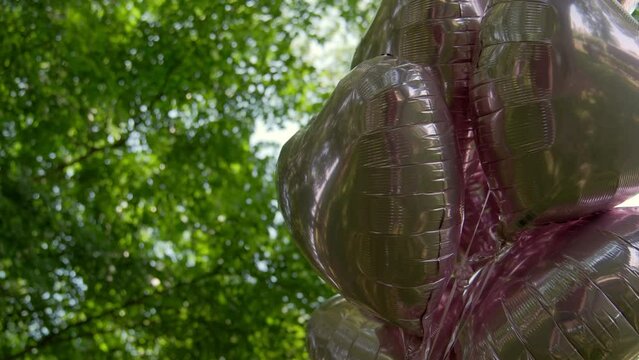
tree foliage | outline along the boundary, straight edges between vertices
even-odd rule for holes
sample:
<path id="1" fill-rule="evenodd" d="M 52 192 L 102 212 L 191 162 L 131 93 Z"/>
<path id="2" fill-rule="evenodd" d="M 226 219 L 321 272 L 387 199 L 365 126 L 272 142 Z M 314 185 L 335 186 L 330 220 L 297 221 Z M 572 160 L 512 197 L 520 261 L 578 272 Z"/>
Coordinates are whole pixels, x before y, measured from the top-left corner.
<path id="1" fill-rule="evenodd" d="M 354 0 L 310 3 L 298 1 L 124 0 L 0 0 L 0 180 L 0 359 L 168 358 L 284 359 L 304 357 L 304 324 L 311 308 L 329 294 L 292 245 L 278 212 L 273 174 L 273 158 L 260 156 L 248 142 L 258 120 L 274 125 L 315 112 L 326 91 L 313 86 L 318 76 L 310 65 L 292 55 L 291 42 L 329 7 L 337 7 L 357 32 L 366 26 Z"/>

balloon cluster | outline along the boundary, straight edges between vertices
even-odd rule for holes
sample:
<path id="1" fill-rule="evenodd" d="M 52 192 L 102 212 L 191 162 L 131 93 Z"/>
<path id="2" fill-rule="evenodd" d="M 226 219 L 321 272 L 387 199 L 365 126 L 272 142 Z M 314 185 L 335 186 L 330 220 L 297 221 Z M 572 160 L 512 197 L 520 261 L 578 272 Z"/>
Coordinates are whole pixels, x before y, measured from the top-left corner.
<path id="1" fill-rule="evenodd" d="M 278 164 L 280 204 L 295 241 L 322 277 L 342 294 L 322 305 L 313 315 L 308 326 L 309 352 L 313 359 L 625 359 L 639 358 L 639 209 L 613 208 L 639 192 L 639 25 L 626 11 L 634 8 L 637 1 L 591 0 L 385 0 L 354 56 L 352 72 L 341 81 L 321 112 L 283 147 Z"/>

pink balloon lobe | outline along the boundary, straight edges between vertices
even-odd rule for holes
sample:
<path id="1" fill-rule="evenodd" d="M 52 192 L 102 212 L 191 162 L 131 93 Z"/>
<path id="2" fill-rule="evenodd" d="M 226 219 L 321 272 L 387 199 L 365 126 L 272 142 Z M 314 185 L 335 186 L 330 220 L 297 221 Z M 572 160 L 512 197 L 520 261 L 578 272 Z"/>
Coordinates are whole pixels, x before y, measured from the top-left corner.
<path id="1" fill-rule="evenodd" d="M 555 358 L 578 359 L 629 359 L 639 357 L 639 235 L 639 209 L 616 209 L 604 214 L 569 223 L 550 225 L 537 229 L 515 244 L 496 261 L 486 266 L 474 280 L 467 294 L 468 315 L 456 346 L 457 355 L 464 359 L 514 359 L 527 358 L 546 359 Z"/>
<path id="2" fill-rule="evenodd" d="M 296 242 L 318 271 L 346 297 L 385 320 L 400 326 L 414 334 L 421 334 L 421 316 L 428 317 L 454 264 L 459 242 L 462 211 L 461 189 L 463 184 L 459 154 L 449 113 L 436 78 L 430 69 L 388 57 L 379 57 L 360 64 L 340 83 L 320 114 L 286 144 L 278 161 L 279 183 L 281 205 Z"/>
<path id="3" fill-rule="evenodd" d="M 559 0 L 525 1 L 495 0 L 490 2 L 482 23 L 480 38 L 481 46 L 473 79 L 471 94 L 477 119 L 474 124 L 482 166 L 498 199 L 507 234 L 512 234 L 526 227 L 552 222 L 572 220 L 598 211 L 609 209 L 639 192 L 639 100 L 639 25 L 614 2 L 595 0 Z"/>
<path id="4" fill-rule="evenodd" d="M 480 22 L 488 0 L 383 0 L 373 22 L 358 47 L 353 59 L 353 66 L 381 54 L 390 54 L 404 60 L 431 67 L 441 82 L 445 99 L 451 114 L 459 146 L 464 175 L 464 220 L 461 240 L 460 259 L 473 270 L 496 253 L 501 245 L 497 232 L 498 216 L 496 197 L 489 196 L 488 183 L 480 166 L 469 115 L 469 84 L 472 71 L 472 56 L 477 44 Z"/>
<path id="5" fill-rule="evenodd" d="M 286 144 L 278 163 L 281 206 L 297 243 L 323 277 L 364 312 L 329 301 L 313 318 L 309 333 L 310 345 L 329 358 L 402 358 L 407 359 L 622 358 L 639 357 L 639 210 L 615 210 L 593 217 L 639 192 L 639 100 L 639 25 L 613 1 L 577 0 L 407 0 L 385 0 L 353 59 L 354 71 L 340 83 L 320 115 Z M 376 315 L 365 325 L 351 312 Z M 501 250 L 503 235 L 515 242 Z"/>

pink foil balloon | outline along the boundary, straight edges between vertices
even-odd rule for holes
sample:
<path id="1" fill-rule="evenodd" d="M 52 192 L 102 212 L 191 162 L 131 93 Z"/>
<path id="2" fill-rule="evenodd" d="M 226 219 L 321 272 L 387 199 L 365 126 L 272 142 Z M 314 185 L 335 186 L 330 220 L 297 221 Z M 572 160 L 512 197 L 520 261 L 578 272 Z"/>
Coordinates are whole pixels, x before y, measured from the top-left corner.
<path id="1" fill-rule="evenodd" d="M 485 1 L 455 0 L 383 0 L 374 20 L 357 49 L 353 59 L 354 66 L 367 59 L 383 54 L 387 54 L 421 65 L 434 67 L 441 79 L 446 101 L 450 108 L 459 138 L 466 140 L 462 143 L 467 146 L 470 126 L 467 115 L 468 105 L 468 88 L 472 66 L 471 61 L 476 42 Z"/>
<path id="2" fill-rule="evenodd" d="M 527 1 L 496 0 L 490 1 L 482 23 L 480 39 L 481 47 L 473 80 L 471 95 L 478 118 L 475 125 L 479 153 L 491 187 L 498 197 L 507 236 L 527 226 L 574 219 L 595 212 L 609 209 L 639 192 L 639 72 L 639 25 L 616 2 L 597 0 L 549 0 Z"/>
<path id="3" fill-rule="evenodd" d="M 362 40 L 353 59 L 353 65 L 358 65 L 361 61 L 383 54 L 390 54 L 404 60 L 432 67 L 437 71 L 454 124 L 463 162 L 465 181 L 465 212 L 461 242 L 462 257 L 468 257 L 469 268 L 474 268 L 496 253 L 500 245 L 496 230 L 498 219 L 496 198 L 488 195 L 488 185 L 479 162 L 468 112 L 469 108 L 469 83 L 472 70 L 472 55 L 476 46 L 481 18 L 487 0 L 384 0 L 371 26 Z"/>
<path id="4" fill-rule="evenodd" d="M 475 278 L 468 292 L 469 312 L 455 349 L 458 359 L 635 359 L 639 357 L 639 209 L 615 209 L 605 214 L 569 223 L 548 226 L 530 233 L 528 239 L 515 243 L 499 260 L 483 269 Z"/>
<path id="5" fill-rule="evenodd" d="M 487 1 L 447 0 L 384 0 L 370 28 L 358 48 L 352 63 L 357 64 L 364 59 L 386 53 L 431 67 L 437 71 L 451 113 L 463 164 L 464 180 L 464 217 L 455 277 L 446 279 L 446 290 L 438 300 L 436 316 L 424 319 L 424 341 L 422 352 L 433 359 L 440 356 L 454 327 L 454 320 L 459 316 L 460 294 L 469 276 L 497 253 L 501 245 L 497 229 L 498 215 L 496 197 L 490 195 L 487 181 L 480 165 L 469 118 L 469 82 L 472 66 L 472 55 L 476 47 L 480 21 Z"/>
<path id="6" fill-rule="evenodd" d="M 317 270 L 347 298 L 356 302 L 382 318 L 417 334 L 422 332 L 420 320 L 422 316 L 428 317 L 441 292 L 442 285 L 451 273 L 458 248 L 462 213 L 461 190 L 463 183 L 459 154 L 449 113 L 436 78 L 430 69 L 388 57 L 379 57 L 359 64 L 337 87 L 322 112 L 284 146 L 278 162 L 280 203 L 295 240 Z"/>

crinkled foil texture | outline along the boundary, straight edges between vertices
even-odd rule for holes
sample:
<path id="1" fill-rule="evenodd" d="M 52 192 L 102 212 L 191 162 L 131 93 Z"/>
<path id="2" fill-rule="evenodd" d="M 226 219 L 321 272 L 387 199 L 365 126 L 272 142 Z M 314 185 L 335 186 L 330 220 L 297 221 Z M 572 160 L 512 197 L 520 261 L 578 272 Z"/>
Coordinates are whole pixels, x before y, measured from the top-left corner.
<path id="1" fill-rule="evenodd" d="M 444 352 L 429 353 L 411 351 L 405 347 L 411 341 L 400 331 L 388 324 L 365 315 L 343 300 L 335 299 L 329 301 L 314 313 L 309 324 L 309 347 L 312 359 L 494 359 L 499 360 L 522 359 L 636 359 L 639 355 L 639 208 L 624 208 L 570 222 L 539 227 L 512 245 L 475 275 L 463 297 L 453 302 L 454 311 L 462 313 L 460 323 L 444 323 L 459 331 L 455 340 L 447 344 Z"/>
<path id="2" fill-rule="evenodd" d="M 565 224 L 558 224 L 539 229 L 522 241 L 517 242 L 496 261 L 483 269 L 473 282 L 468 292 L 469 315 L 463 324 L 456 347 L 457 359 L 634 359 L 639 355 L 639 209 L 616 209 L 604 214 Z"/>
<path id="3" fill-rule="evenodd" d="M 320 273 L 344 295 L 387 321 L 401 326 L 411 333 L 421 334 L 421 317 L 429 317 L 429 304 L 438 298 L 441 286 L 452 271 L 459 241 L 462 213 L 461 191 L 463 184 L 459 153 L 450 116 L 434 74 L 427 68 L 388 57 L 377 57 L 359 65 L 340 83 L 320 114 L 284 146 L 278 164 L 280 193 L 283 212 L 301 249 Z"/>
<path id="4" fill-rule="evenodd" d="M 639 209 L 609 209 L 639 192 L 639 24 L 613 0 L 385 0 L 356 52 L 351 73 L 338 86 L 321 113 L 284 146 L 278 165 L 281 207 L 297 242 L 321 275 L 346 297 L 330 300 L 313 315 L 309 327 L 309 348 L 312 359 L 548 359 L 601 359 L 635 358 L 639 357 Z"/>
<path id="5" fill-rule="evenodd" d="M 433 68 L 438 75 L 453 122 L 463 164 L 465 184 L 465 213 L 461 241 L 462 255 L 467 257 L 470 268 L 474 269 L 486 259 L 495 254 L 501 244 L 496 233 L 498 218 L 496 197 L 489 196 L 488 183 L 480 166 L 469 115 L 469 86 L 472 73 L 472 61 L 486 0 L 384 0 L 371 25 L 357 49 L 352 64 L 356 65 L 366 59 L 382 54 L 387 54 L 419 64 Z"/>
<path id="6" fill-rule="evenodd" d="M 402 333 L 395 328 L 363 312 L 339 295 L 328 300 L 315 310 L 308 323 L 307 330 L 307 344 L 309 355 L 312 359 L 323 360 L 341 360 L 345 359 L 370 360 L 386 360 L 401 359 L 407 351 L 404 347 L 405 341 Z"/>
<path id="7" fill-rule="evenodd" d="M 532 1 L 492 0 L 489 4 L 481 26 L 480 49 L 472 84 L 471 96 L 477 119 L 475 124 L 479 154 L 491 187 L 498 199 L 507 234 L 513 234 L 526 227 L 552 222 L 569 220 L 614 207 L 639 191 L 639 102 L 636 95 L 639 91 L 639 26 L 621 7 L 611 1 L 589 0 L 544 0 Z"/>

